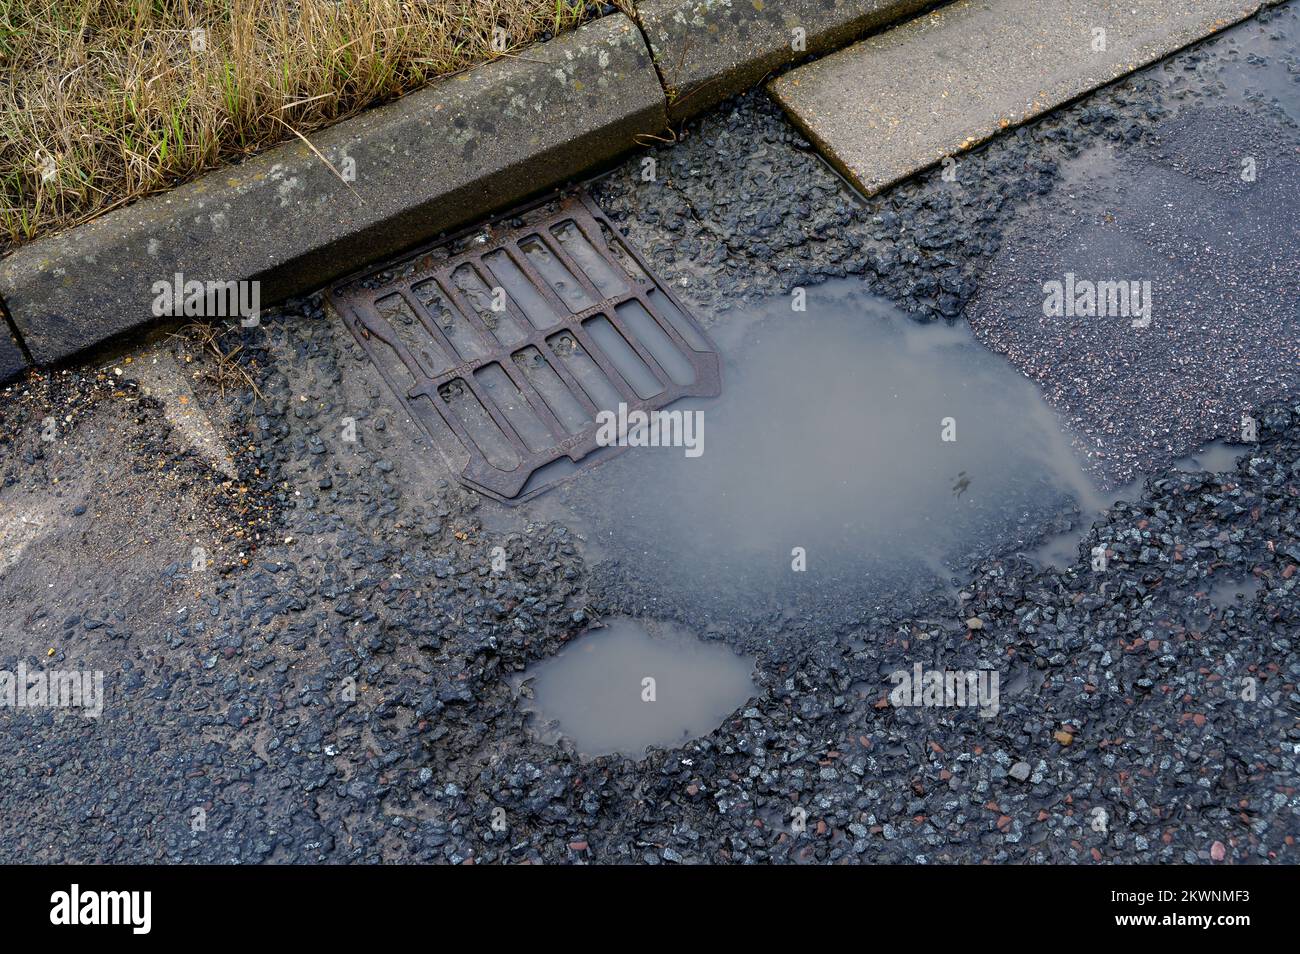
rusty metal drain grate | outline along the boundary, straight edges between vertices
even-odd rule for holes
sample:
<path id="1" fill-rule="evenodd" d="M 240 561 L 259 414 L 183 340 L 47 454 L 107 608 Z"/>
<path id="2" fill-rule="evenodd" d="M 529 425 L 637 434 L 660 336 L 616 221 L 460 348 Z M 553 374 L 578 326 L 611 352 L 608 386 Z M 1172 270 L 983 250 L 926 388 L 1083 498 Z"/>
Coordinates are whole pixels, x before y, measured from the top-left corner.
<path id="1" fill-rule="evenodd" d="M 507 503 L 519 502 L 622 449 L 598 446 L 596 417 L 600 410 L 658 410 L 683 397 L 716 397 L 722 387 L 719 355 L 697 323 L 587 195 L 552 198 L 498 218 L 489 226 L 448 239 L 331 290 L 331 302 L 410 414 L 445 452 L 452 437 L 462 451 L 447 455 L 464 484 Z"/>

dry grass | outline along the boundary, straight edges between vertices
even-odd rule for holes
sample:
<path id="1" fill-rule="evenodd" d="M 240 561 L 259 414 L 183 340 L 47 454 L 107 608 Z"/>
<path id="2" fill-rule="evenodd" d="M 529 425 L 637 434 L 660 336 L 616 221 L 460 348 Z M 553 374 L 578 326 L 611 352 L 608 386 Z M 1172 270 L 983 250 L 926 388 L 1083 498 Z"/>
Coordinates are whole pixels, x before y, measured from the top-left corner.
<path id="1" fill-rule="evenodd" d="M 243 349 L 242 343 L 229 349 L 223 344 L 223 338 L 239 329 L 233 325 L 217 325 L 212 323 L 194 322 L 184 326 L 170 336 L 205 353 L 212 362 L 211 367 L 203 377 L 217 385 L 224 399 L 227 387 L 235 388 L 248 387 L 260 400 L 265 397 L 252 376 L 237 360 Z"/>
<path id="2" fill-rule="evenodd" d="M 494 56 L 494 27 L 504 28 L 507 54 L 589 17 L 582 0 L 79 0 L 0 0 L 0 251 L 174 185 L 303 132 L 307 132 Z"/>

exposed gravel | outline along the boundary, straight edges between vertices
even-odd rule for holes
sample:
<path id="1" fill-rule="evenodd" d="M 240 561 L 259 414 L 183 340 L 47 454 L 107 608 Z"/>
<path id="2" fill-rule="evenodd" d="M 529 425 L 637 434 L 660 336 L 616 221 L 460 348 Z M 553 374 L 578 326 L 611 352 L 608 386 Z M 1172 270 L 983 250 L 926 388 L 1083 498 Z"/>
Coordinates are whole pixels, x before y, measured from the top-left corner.
<path id="1" fill-rule="evenodd" d="M 503 515 L 451 483 L 346 334 L 312 299 L 266 316 L 260 328 L 228 332 L 265 399 L 191 375 L 214 367 L 190 342 L 162 345 L 228 442 L 237 477 L 220 472 L 124 374 L 80 370 L 10 388 L 0 395 L 0 502 L 7 527 L 37 518 L 14 567 L 0 571 L 0 666 L 103 667 L 109 703 L 101 720 L 31 709 L 0 713 L 0 861 L 550 861 L 661 862 L 1016 861 L 1295 861 L 1300 657 L 1300 402 L 1253 403 L 1261 437 L 1226 475 L 1171 473 L 1149 482 L 1141 500 L 1119 504 L 1087 534 L 1082 552 L 1105 546 L 1107 568 L 1049 572 L 1015 556 L 983 559 L 954 602 L 842 620 L 832 612 L 798 622 L 807 639 L 761 639 L 786 619 L 704 634 L 758 648 L 760 694 L 708 737 L 646 757 L 586 759 L 532 740 L 506 678 L 625 605 L 603 585 L 583 542 L 560 524 Z M 658 181 L 641 183 L 639 158 L 602 182 L 598 198 L 662 272 L 716 322 L 757 298 L 832 275 L 855 274 L 924 317 L 962 316 L 1019 211 L 1053 198 L 1064 159 L 1097 137 L 1145 150 L 1167 95 L 1147 73 L 964 160 L 973 177 L 958 191 L 931 175 L 865 204 L 849 196 L 759 94 L 739 98 L 689 128 L 682 144 L 657 151 Z M 915 665 L 1000 672 L 1000 711 L 890 706 L 888 674 Z M 53 442 L 41 441 L 42 420 L 72 414 Z M 1207 598 L 1253 579 L 1249 599 Z M 507 550 L 509 571 L 491 573 L 491 549 Z M 196 540 L 213 554 L 204 570 L 190 560 Z M 344 441 L 345 418 L 355 418 L 357 442 Z M 493 809 L 504 808 L 507 831 L 493 829 Z M 1165 454 L 1155 447 L 1140 463 L 1158 467 Z M 807 831 L 795 832 L 794 809 L 806 811 Z"/>

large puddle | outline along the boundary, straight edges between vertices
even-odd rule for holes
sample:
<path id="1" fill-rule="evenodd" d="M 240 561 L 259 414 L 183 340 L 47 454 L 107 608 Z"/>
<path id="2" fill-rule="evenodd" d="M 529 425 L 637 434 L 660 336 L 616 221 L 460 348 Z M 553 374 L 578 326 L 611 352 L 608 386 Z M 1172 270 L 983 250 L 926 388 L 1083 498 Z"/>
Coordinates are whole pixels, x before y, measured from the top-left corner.
<path id="1" fill-rule="evenodd" d="M 702 412 L 702 440 L 694 457 L 679 447 L 636 448 L 562 487 L 547 504 L 584 532 L 598 554 L 626 578 L 649 582 L 658 595 L 708 615 L 791 607 L 803 600 L 878 598 L 893 590 L 949 589 L 967 561 L 1028 539 L 1075 502 L 1089 514 L 1103 505 L 1035 386 L 975 340 L 965 326 L 920 325 L 844 280 L 807 290 L 807 311 L 792 311 L 790 298 L 769 303 L 760 313 L 727 327 L 719 344 L 727 362 L 723 397 L 708 402 L 680 402 L 678 407 Z"/>
<path id="2" fill-rule="evenodd" d="M 639 757 L 648 746 L 673 747 L 707 733 L 754 694 L 753 660 L 739 656 L 723 644 L 702 642 L 693 634 L 667 623 L 618 618 L 609 621 L 606 626 L 581 635 L 555 656 L 529 669 L 518 685 L 539 735 L 548 742 L 562 736 L 571 740 L 577 750 L 587 755 L 620 754 Z"/>

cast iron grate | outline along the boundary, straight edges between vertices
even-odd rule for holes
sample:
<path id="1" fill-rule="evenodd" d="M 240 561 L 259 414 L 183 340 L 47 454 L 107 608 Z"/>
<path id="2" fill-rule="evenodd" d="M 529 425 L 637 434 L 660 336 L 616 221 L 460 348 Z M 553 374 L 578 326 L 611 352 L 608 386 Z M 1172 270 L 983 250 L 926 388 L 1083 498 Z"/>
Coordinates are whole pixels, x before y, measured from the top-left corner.
<path id="1" fill-rule="evenodd" d="M 625 403 L 629 412 L 659 410 L 683 397 L 713 397 L 722 389 L 719 355 L 699 325 L 586 194 L 548 199 L 501 217 L 488 226 L 447 239 L 333 289 L 330 300 L 403 405 L 444 452 L 464 483 L 499 500 L 514 504 L 623 449 L 597 445 L 597 413 Z M 448 438 L 454 438 L 462 452 L 448 452 Z"/>

